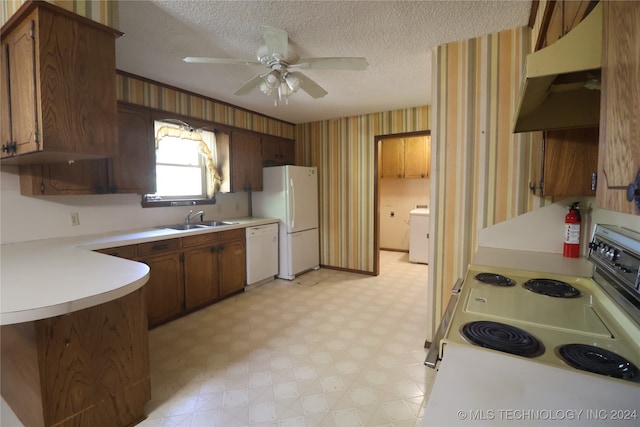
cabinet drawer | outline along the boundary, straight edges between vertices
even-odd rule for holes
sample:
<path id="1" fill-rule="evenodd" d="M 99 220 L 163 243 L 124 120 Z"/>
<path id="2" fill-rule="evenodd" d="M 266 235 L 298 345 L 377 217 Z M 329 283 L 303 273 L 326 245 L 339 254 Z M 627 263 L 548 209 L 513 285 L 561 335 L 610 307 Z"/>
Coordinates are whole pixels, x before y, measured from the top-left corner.
<path id="1" fill-rule="evenodd" d="M 129 259 L 134 259 L 137 255 L 137 248 L 134 244 L 129 246 L 125 246 L 109 248 L 102 249 L 95 251 L 105 254 L 117 257 Z"/>
<path id="2" fill-rule="evenodd" d="M 164 240 L 140 244 L 137 247 L 138 256 L 142 256 L 152 254 L 167 252 L 180 249 L 180 239 L 171 239 L 167 240 Z"/>
<path id="3" fill-rule="evenodd" d="M 191 236 L 185 237 L 182 238 L 182 243 L 184 248 L 190 247 L 208 244 L 210 243 L 214 243 L 219 241 L 219 236 L 218 238 L 219 233 L 215 232 Z"/>
<path id="4" fill-rule="evenodd" d="M 246 229 L 244 228 L 239 228 L 241 229 L 237 229 L 231 230 L 218 232 L 218 241 L 238 240 L 239 239 L 244 240 L 246 235 Z"/>

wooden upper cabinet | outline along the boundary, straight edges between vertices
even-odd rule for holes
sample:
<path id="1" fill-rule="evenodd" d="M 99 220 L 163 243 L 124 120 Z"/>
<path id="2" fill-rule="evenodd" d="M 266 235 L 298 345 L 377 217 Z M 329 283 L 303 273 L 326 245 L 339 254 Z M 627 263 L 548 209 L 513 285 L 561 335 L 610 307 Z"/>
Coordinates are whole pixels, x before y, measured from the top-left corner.
<path id="1" fill-rule="evenodd" d="M 430 137 L 426 136 L 420 136 L 405 139 L 405 165 L 404 178 L 426 178 L 429 176 L 430 158 Z"/>
<path id="2" fill-rule="evenodd" d="M 47 195 L 77 195 L 98 194 L 107 193 L 107 183 L 106 160 L 83 160 L 71 162 L 33 165 L 20 165 L 20 186 L 21 194 L 30 196 Z"/>
<path id="3" fill-rule="evenodd" d="M 271 136 L 262 136 L 262 167 L 289 165 L 295 164 L 295 141 Z"/>
<path id="4" fill-rule="evenodd" d="M 156 193 L 156 181 L 155 148 L 153 130 L 153 124 L 149 110 L 121 105 L 118 108 L 118 130 L 119 156 L 108 159 L 108 192 L 113 193 L 126 193 L 149 194 Z"/>
<path id="5" fill-rule="evenodd" d="M 426 178 L 429 176 L 430 156 L 430 136 L 414 136 L 416 137 L 398 138 L 390 138 L 382 140 L 381 161 L 382 178 Z"/>
<path id="6" fill-rule="evenodd" d="M 603 54 L 600 135 L 598 170 L 598 183 L 596 201 L 599 207 L 625 213 L 640 215 L 640 201 L 628 200 L 627 193 L 629 186 L 636 187 L 640 186 L 640 57 L 640 1 L 604 1 L 603 6 Z"/>
<path id="7" fill-rule="evenodd" d="M 592 175 L 597 172 L 598 142 L 599 128 L 586 128 L 584 129 L 573 129 L 550 131 L 545 132 L 542 167 L 542 176 L 540 180 L 542 189 L 542 196 L 555 196 L 559 197 L 576 196 L 594 196 L 596 191 L 592 189 Z"/>
<path id="8" fill-rule="evenodd" d="M 597 0 L 560 0 L 548 2 L 545 10 L 540 32 L 535 49 L 540 49 L 550 45 L 565 35 L 578 24 L 588 15 L 598 2 Z"/>
<path id="9" fill-rule="evenodd" d="M 381 178 L 402 178 L 404 175 L 404 163 L 405 159 L 404 142 L 404 138 L 391 138 L 382 140 L 381 145 L 382 145 L 381 154 Z"/>
<path id="10" fill-rule="evenodd" d="M 153 125 L 149 111 L 138 107 L 119 105 L 118 110 L 118 141 L 120 154 L 116 157 L 105 160 L 84 160 L 69 162 L 20 166 L 20 176 L 21 194 L 30 196 L 45 195 L 73 195 L 119 193 L 129 193 L 146 194 L 155 192 L 155 151 L 153 137 Z"/>
<path id="11" fill-rule="evenodd" d="M 46 2 L 26 2 L 2 28 L 2 101 L 3 117 L 2 164 L 32 164 L 114 156 L 118 155 L 115 58 L 115 38 L 122 33 Z"/>
<path id="12" fill-rule="evenodd" d="M 231 169 L 231 192 L 262 191 L 263 187 L 262 178 L 262 165 L 261 142 L 261 137 L 257 134 L 233 131 L 231 135 L 230 147 Z"/>

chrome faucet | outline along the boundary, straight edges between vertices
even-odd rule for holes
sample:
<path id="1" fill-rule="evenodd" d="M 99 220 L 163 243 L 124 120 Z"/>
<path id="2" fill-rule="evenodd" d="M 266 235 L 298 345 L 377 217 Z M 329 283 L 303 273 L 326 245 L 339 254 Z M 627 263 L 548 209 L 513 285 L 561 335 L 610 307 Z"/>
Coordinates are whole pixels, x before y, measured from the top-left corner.
<path id="1" fill-rule="evenodd" d="M 185 218 L 185 224 L 190 224 L 191 222 L 192 216 L 196 216 L 200 215 L 200 221 L 203 221 L 204 215 L 204 211 L 202 211 L 202 210 L 194 214 L 193 215 L 193 210 L 190 210 L 186 217 Z"/>

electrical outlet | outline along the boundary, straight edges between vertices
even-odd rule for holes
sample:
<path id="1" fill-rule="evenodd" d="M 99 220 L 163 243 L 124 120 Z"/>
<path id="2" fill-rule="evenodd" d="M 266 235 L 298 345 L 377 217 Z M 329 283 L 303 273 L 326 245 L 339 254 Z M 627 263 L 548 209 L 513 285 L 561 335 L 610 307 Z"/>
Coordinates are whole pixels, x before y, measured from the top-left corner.
<path id="1" fill-rule="evenodd" d="M 235 205 L 235 211 L 238 212 L 239 212 L 240 208 L 239 202 L 238 201 Z"/>
<path id="2" fill-rule="evenodd" d="M 79 214 L 74 212 L 75 213 L 70 213 L 69 218 L 70 227 L 71 226 L 76 226 L 80 225 L 80 223 Z"/>

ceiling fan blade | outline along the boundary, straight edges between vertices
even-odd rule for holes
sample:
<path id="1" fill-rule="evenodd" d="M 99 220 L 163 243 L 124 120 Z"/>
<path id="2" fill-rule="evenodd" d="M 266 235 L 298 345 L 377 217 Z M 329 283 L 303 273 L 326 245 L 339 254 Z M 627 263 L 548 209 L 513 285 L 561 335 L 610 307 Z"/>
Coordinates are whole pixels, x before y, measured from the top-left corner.
<path id="1" fill-rule="evenodd" d="M 251 79 L 235 92 L 234 95 L 240 96 L 249 94 L 251 91 L 257 87 L 263 82 L 264 74 L 260 74 Z"/>
<path id="2" fill-rule="evenodd" d="M 365 58 L 357 57 L 328 57 L 324 58 L 302 58 L 295 64 L 290 65 L 289 68 L 314 69 L 348 70 L 360 71 L 366 69 L 369 65 Z"/>
<path id="3" fill-rule="evenodd" d="M 223 58 L 198 57 L 185 57 L 182 61 L 189 63 L 196 63 L 219 64 L 223 64 L 236 65 L 240 64 L 247 65 L 261 65 L 260 62 L 244 60 Z"/>
<path id="4" fill-rule="evenodd" d="M 290 72 L 290 74 L 298 78 L 300 83 L 299 87 L 315 99 L 323 97 L 328 94 L 328 92 L 312 80 L 303 74 L 299 72 Z"/>
<path id="5" fill-rule="evenodd" d="M 263 26 L 263 37 L 269 54 L 280 54 L 284 59 L 287 55 L 288 51 L 288 33 L 284 30 L 271 27 L 267 26 Z"/>

